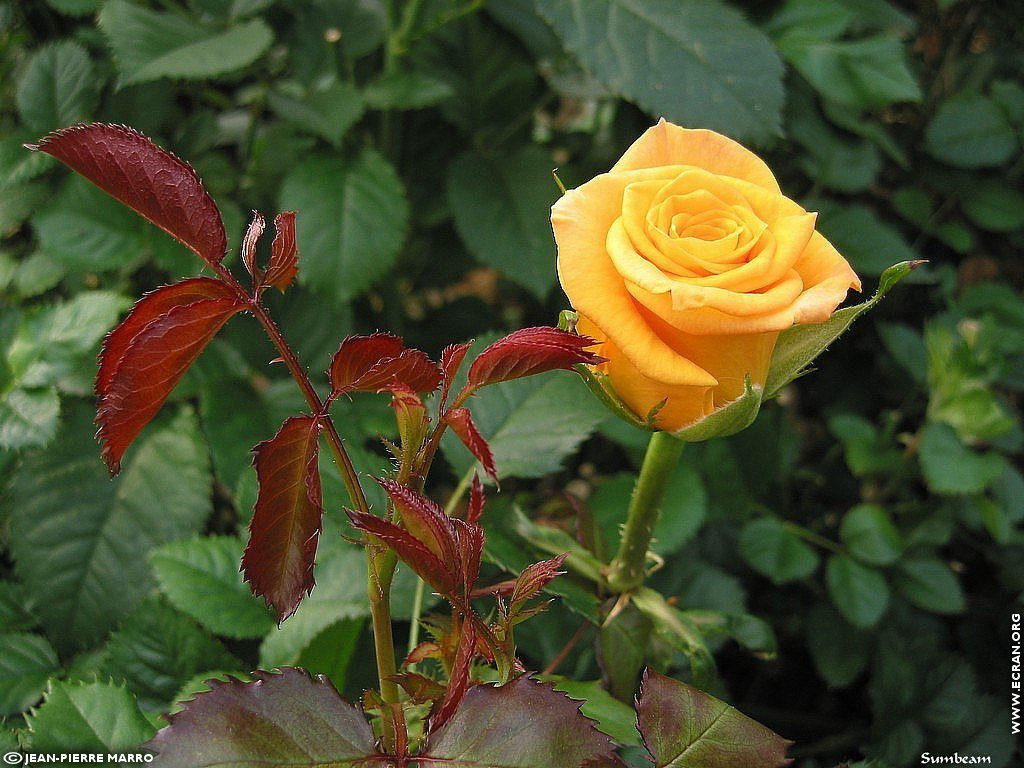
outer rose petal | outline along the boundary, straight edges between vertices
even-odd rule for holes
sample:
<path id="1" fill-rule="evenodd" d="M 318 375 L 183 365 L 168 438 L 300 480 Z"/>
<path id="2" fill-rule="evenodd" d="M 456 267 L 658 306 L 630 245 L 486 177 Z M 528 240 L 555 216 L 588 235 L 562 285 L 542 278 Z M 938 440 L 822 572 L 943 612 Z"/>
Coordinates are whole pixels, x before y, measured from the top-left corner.
<path id="1" fill-rule="evenodd" d="M 670 385 L 714 386 L 718 381 L 697 365 L 676 352 L 655 334 L 644 319 L 607 254 L 604 244 L 607 232 L 621 210 L 623 192 L 627 184 L 656 176 L 662 169 L 613 174 L 604 174 L 576 189 L 569 191 L 553 206 L 551 219 L 558 245 L 558 271 L 561 284 L 577 310 L 583 315 L 601 318 L 594 321 L 602 330 L 601 339 L 608 338 L 653 378 Z"/>
<path id="2" fill-rule="evenodd" d="M 649 129 L 631 145 L 612 169 L 612 173 L 672 165 L 687 165 L 703 168 L 713 173 L 746 180 L 779 194 L 781 190 L 772 172 L 761 159 L 738 143 L 718 133 L 701 129 L 686 129 L 661 119 L 657 125 Z"/>
<path id="3" fill-rule="evenodd" d="M 818 323 L 827 320 L 846 296 L 849 289 L 861 291 L 861 281 L 849 264 L 820 233 L 815 232 L 795 267 L 807 288 L 794 304 L 794 323 Z"/>

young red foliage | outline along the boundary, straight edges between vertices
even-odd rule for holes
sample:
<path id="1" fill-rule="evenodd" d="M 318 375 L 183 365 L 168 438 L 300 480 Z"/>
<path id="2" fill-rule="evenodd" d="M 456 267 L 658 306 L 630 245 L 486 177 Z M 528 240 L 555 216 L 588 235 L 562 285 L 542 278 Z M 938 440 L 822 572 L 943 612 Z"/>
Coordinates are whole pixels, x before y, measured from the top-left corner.
<path id="1" fill-rule="evenodd" d="M 475 630 L 472 621 L 467 621 L 463 623 L 458 647 L 453 661 L 448 683 L 443 700 L 435 704 L 436 710 L 429 724 L 428 730 L 432 732 L 440 727 L 450 719 L 463 699 L 471 681 L 470 677 L 471 663 L 474 657 L 477 643 Z"/>
<path id="2" fill-rule="evenodd" d="M 442 351 L 440 359 L 440 366 L 442 373 L 442 384 L 440 401 L 443 407 L 447 400 L 454 379 L 473 341 L 460 344 L 452 344 L 445 347 Z"/>
<path id="3" fill-rule="evenodd" d="M 294 279 L 298 271 L 297 257 L 298 251 L 295 232 L 295 211 L 285 211 L 277 215 L 274 220 L 275 236 L 272 245 L 270 262 L 263 277 L 263 282 L 284 292 Z"/>
<path id="4" fill-rule="evenodd" d="M 380 539 L 389 545 L 407 565 L 440 594 L 454 597 L 456 588 L 460 582 L 459 575 L 455 569 L 459 566 L 458 562 L 444 562 L 423 543 L 403 528 L 373 515 L 345 509 L 354 527 Z"/>
<path id="5" fill-rule="evenodd" d="M 195 278 L 170 286 L 166 286 L 146 295 L 137 303 L 123 323 L 108 335 L 100 354 L 96 390 L 98 399 L 97 422 L 103 456 L 113 474 L 118 473 L 124 452 L 146 424 L 151 420 L 185 372 L 229 318 L 244 308 L 244 304 L 223 284 L 209 278 Z"/>
<path id="6" fill-rule="evenodd" d="M 396 383 L 403 384 L 416 392 L 430 392 L 437 388 L 441 377 L 440 369 L 420 350 L 406 349 L 401 339 L 387 333 L 376 333 L 368 336 L 351 336 L 343 340 L 333 358 L 328 372 L 334 393 L 357 391 L 378 392 Z"/>
<path id="7" fill-rule="evenodd" d="M 454 566 L 459 562 L 457 534 L 454 522 L 437 503 L 426 497 L 395 481 L 387 479 L 376 480 L 388 495 L 397 510 L 405 529 L 422 543 L 444 562 Z"/>
<path id="8" fill-rule="evenodd" d="M 314 416 L 298 416 L 287 419 L 274 437 L 257 445 L 253 450 L 259 490 L 250 527 L 250 539 L 242 558 L 242 570 L 254 593 L 263 597 L 274 610 L 280 623 L 294 612 L 300 601 L 314 587 L 313 566 L 323 516 L 321 482 L 318 467 L 318 441 L 321 425 Z"/>
<path id="9" fill-rule="evenodd" d="M 429 420 L 426 414 L 426 407 L 419 395 L 410 388 L 403 384 L 393 384 L 388 388 L 392 396 L 391 405 L 395 413 L 401 444 L 414 450 L 418 449 L 425 435 Z"/>
<path id="10" fill-rule="evenodd" d="M 478 474 L 474 473 L 474 476 L 470 491 L 470 498 L 465 518 L 467 522 L 474 525 L 478 523 L 484 511 L 485 497 L 483 486 Z"/>
<path id="11" fill-rule="evenodd" d="M 484 470 L 494 481 L 497 486 L 499 482 L 493 454 L 489 445 L 476 426 L 468 409 L 464 408 L 457 408 L 448 411 L 444 416 L 444 420 L 461 441 L 480 462 Z"/>
<path id="12" fill-rule="evenodd" d="M 265 230 L 265 218 L 258 212 L 253 210 L 253 217 L 244 235 L 241 247 L 241 256 L 243 263 L 253 280 L 254 285 L 259 282 L 262 272 L 256 261 L 256 250 L 257 244 Z"/>
<path id="13" fill-rule="evenodd" d="M 219 265 L 227 249 L 227 238 L 219 210 L 192 167 L 133 129 L 119 125 L 95 123 L 74 126 L 50 134 L 29 148 L 50 154 L 168 233 L 212 266 Z"/>
<path id="14" fill-rule="evenodd" d="M 585 349 L 597 343 L 594 339 L 551 327 L 533 327 L 516 331 L 490 345 L 474 360 L 468 375 L 469 383 L 475 387 L 506 381 L 556 369 L 571 369 L 574 365 L 582 363 L 594 365 L 601 363 L 605 359 Z"/>
<path id="15" fill-rule="evenodd" d="M 549 560 L 543 561 L 529 565 L 522 571 L 515 581 L 515 585 L 510 600 L 510 611 L 515 612 L 557 577 L 566 573 L 561 568 L 565 561 L 567 555 L 563 554 Z"/>

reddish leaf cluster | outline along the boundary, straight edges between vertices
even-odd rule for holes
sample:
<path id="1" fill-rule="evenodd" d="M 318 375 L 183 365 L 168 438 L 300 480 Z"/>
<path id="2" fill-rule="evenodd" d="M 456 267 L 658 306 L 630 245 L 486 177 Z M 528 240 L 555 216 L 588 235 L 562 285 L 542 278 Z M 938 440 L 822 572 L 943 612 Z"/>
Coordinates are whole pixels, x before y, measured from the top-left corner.
<path id="1" fill-rule="evenodd" d="M 264 287 L 273 286 L 283 293 L 294 279 L 298 271 L 297 257 L 298 251 L 295 235 L 295 211 L 282 212 L 274 218 L 275 236 L 272 243 L 270 260 L 265 271 L 256 262 L 256 246 L 265 229 L 265 220 L 261 214 L 254 211 L 252 219 L 244 237 L 241 250 L 242 261 L 253 280 L 254 292 L 258 294 Z"/>
<path id="2" fill-rule="evenodd" d="M 328 372 L 334 394 L 349 392 L 379 392 L 399 383 L 414 392 L 431 392 L 440 384 L 441 373 L 437 366 L 420 350 L 406 348 L 402 339 L 388 333 L 377 333 L 367 336 L 351 336 L 342 341 L 331 362 Z"/>
<path id="3" fill-rule="evenodd" d="M 516 331 L 492 344 L 477 357 L 469 371 L 469 383 L 476 387 L 533 375 L 541 372 L 558 369 L 569 369 L 578 364 L 598 365 L 605 359 L 585 350 L 596 343 L 594 339 L 552 327 L 533 327 Z"/>

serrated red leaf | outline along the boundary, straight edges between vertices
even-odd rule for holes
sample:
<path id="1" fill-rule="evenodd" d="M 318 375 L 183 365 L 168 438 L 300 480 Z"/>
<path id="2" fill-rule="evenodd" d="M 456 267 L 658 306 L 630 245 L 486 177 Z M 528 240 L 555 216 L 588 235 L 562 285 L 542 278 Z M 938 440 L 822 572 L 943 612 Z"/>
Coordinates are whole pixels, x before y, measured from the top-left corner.
<path id="1" fill-rule="evenodd" d="M 437 706 L 437 710 L 429 725 L 429 731 L 433 732 L 445 724 L 455 712 L 465 695 L 470 683 L 471 662 L 475 655 L 476 643 L 476 634 L 472 621 L 465 621 L 462 626 L 462 631 L 444 697 Z"/>
<path id="2" fill-rule="evenodd" d="M 275 236 L 272 245 L 270 262 L 263 278 L 263 282 L 276 288 L 283 293 L 294 279 L 298 271 L 297 257 L 298 251 L 295 230 L 295 211 L 285 211 L 277 215 L 274 220 Z"/>
<path id="3" fill-rule="evenodd" d="M 529 565 L 521 572 L 515 582 L 515 586 L 510 599 L 510 610 L 516 611 L 527 601 L 535 596 L 557 577 L 566 573 L 562 568 L 567 555 L 563 554 L 549 560 L 543 561 Z"/>
<path id="4" fill-rule="evenodd" d="M 148 137 L 126 126 L 96 123 L 69 127 L 48 135 L 30 148 L 50 154 L 168 233 L 212 266 L 219 265 L 227 249 L 227 238 L 219 209 L 204 187 L 198 175 L 190 165 L 152 142 Z"/>
<path id="5" fill-rule="evenodd" d="M 582 363 L 596 365 L 605 360 L 585 348 L 598 343 L 593 339 L 556 328 L 543 326 L 518 330 L 488 346 L 474 361 L 469 371 L 469 384 L 478 387 L 558 369 L 571 369 L 574 365 Z"/>
<path id="6" fill-rule="evenodd" d="M 387 479 L 377 479 L 379 483 L 393 503 L 407 531 L 426 546 L 430 551 L 453 569 L 458 565 L 459 561 L 457 534 L 453 519 L 447 515 L 442 507 L 432 500 L 395 481 Z"/>
<path id="7" fill-rule="evenodd" d="M 452 596 L 459 582 L 458 575 L 454 572 L 457 562 L 448 563 L 441 560 L 422 542 L 407 531 L 394 524 L 370 514 L 347 510 L 346 511 L 354 527 L 380 539 L 389 545 L 402 560 L 422 579 L 442 595 Z"/>
<path id="8" fill-rule="evenodd" d="M 242 570 L 254 593 L 263 597 L 276 613 L 279 623 L 294 613 L 304 595 L 314 587 L 313 566 L 323 516 L 321 483 L 318 465 L 318 439 L 321 428 L 319 421 L 312 416 L 298 416 L 287 419 L 274 437 L 257 445 L 253 450 L 259 490 L 250 527 L 250 538 L 242 558 Z"/>
<path id="9" fill-rule="evenodd" d="M 481 559 L 484 547 L 484 539 L 485 535 L 482 527 L 470 524 L 458 519 L 453 518 L 452 521 L 457 533 L 457 542 L 460 561 L 461 576 L 464 590 L 464 594 L 470 594 L 479 574 Z"/>
<path id="10" fill-rule="evenodd" d="M 98 398 L 97 421 L 103 457 L 113 475 L 119 471 L 121 458 L 133 440 L 158 411 L 178 381 L 228 319 L 244 307 L 235 297 L 223 295 L 216 281 L 199 278 L 153 292 L 142 299 L 122 324 L 109 335 L 101 352 L 96 389 Z"/>
<path id="11" fill-rule="evenodd" d="M 493 454 L 489 445 L 476 426 L 469 409 L 463 408 L 457 408 L 448 411 L 445 415 L 444 420 L 467 448 L 480 462 L 485 471 L 494 481 L 497 486 L 499 482 Z"/>
<path id="12" fill-rule="evenodd" d="M 396 383 L 403 384 L 416 392 L 430 392 L 437 388 L 441 375 L 440 369 L 421 350 L 405 349 L 402 339 L 386 333 L 376 333 L 368 336 L 351 336 L 343 340 L 333 358 L 328 372 L 334 393 L 357 391 L 378 392 Z"/>
<path id="13" fill-rule="evenodd" d="M 261 276 L 261 271 L 257 263 L 257 244 L 265 229 L 265 219 L 259 212 L 253 211 L 252 219 L 243 238 L 241 249 L 241 256 L 243 263 L 256 285 L 259 281 Z"/>
<path id="14" fill-rule="evenodd" d="M 450 344 L 443 349 L 440 358 L 440 366 L 442 373 L 442 385 L 440 403 L 445 403 L 455 377 L 473 341 L 460 344 Z"/>
<path id="15" fill-rule="evenodd" d="M 470 491 L 470 497 L 466 515 L 466 521 L 473 525 L 477 525 L 484 511 L 485 499 L 483 485 L 479 478 L 478 474 L 474 473 L 473 480 Z"/>

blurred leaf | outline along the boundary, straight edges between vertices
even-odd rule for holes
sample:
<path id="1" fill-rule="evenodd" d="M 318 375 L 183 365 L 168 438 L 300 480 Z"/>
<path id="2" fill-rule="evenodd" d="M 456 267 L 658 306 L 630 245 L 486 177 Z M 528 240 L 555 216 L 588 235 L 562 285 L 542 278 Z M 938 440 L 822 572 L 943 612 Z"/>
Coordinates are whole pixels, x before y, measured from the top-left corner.
<path id="1" fill-rule="evenodd" d="M 688 617 L 668 603 L 660 593 L 649 587 L 640 587 L 633 594 L 633 604 L 651 621 L 656 636 L 670 647 L 684 655 L 689 663 L 691 677 L 695 684 L 704 687 L 710 685 L 715 676 L 715 661 L 698 626 Z"/>
<path id="2" fill-rule="evenodd" d="M 151 599 L 144 602 L 125 618 L 119 629 L 112 635 L 108 645 L 108 658 L 103 670 L 115 678 L 124 680 L 144 710 L 159 712 L 165 711 L 183 685 L 198 674 L 207 670 L 240 669 L 244 664 L 229 654 L 223 646 L 185 616 L 162 601 Z"/>
<path id="3" fill-rule="evenodd" d="M 100 0 L 46 0 L 48 4 L 64 14 L 72 16 L 83 16 L 89 14 L 94 13 L 100 4 Z"/>
<path id="4" fill-rule="evenodd" d="M 573 373 L 556 373 L 505 382 L 487 387 L 469 404 L 479 430 L 490 444 L 496 463 L 504 477 L 534 478 L 559 470 L 562 464 L 607 416 L 601 405 L 588 394 L 584 386 Z M 470 469 L 474 461 L 468 451 L 452 435 L 446 435 L 442 443 L 445 456 L 460 475 Z"/>
<path id="5" fill-rule="evenodd" d="M 930 491 L 941 494 L 966 494 L 981 492 L 1004 471 L 1005 459 L 991 451 L 980 453 L 971 450 L 963 445 L 957 437 L 956 433 L 949 425 L 938 423 L 928 423 L 922 431 L 919 446 L 919 457 L 925 481 Z"/>
<path id="6" fill-rule="evenodd" d="M 60 399 L 54 387 L 27 389 L 16 388 L 9 391 L 0 402 L 0 448 L 16 450 L 46 446 L 55 436 L 60 412 Z"/>
<path id="7" fill-rule="evenodd" d="M 278 673 L 256 672 L 254 682 L 212 682 L 209 692 L 200 694 L 145 746 L 157 754 L 152 765 L 164 768 L 200 768 L 227 765 L 249 765 L 267 760 L 268 753 L 279 764 L 316 764 L 347 768 L 364 764 L 375 751 L 373 732 L 361 710 L 341 698 L 330 683 L 312 678 L 301 669 L 285 669 Z"/>
<path id="8" fill-rule="evenodd" d="M 3 627 L 5 632 L 19 632 L 31 630 L 37 626 L 39 622 L 34 613 L 34 599 L 29 596 L 23 584 L 14 581 L 0 580 L 0 627 Z"/>
<path id="9" fill-rule="evenodd" d="M 611 695 L 621 702 L 632 702 L 641 673 L 648 658 L 653 624 L 632 602 L 627 602 L 622 608 L 601 623 L 597 645 L 599 662 L 604 683 Z"/>
<path id="10" fill-rule="evenodd" d="M 210 513 L 210 474 L 207 454 L 201 443 L 194 415 L 185 409 L 144 436 L 120 477 L 111 481 L 101 463 L 92 436 L 92 409 L 76 406 L 66 416 L 64 438 L 45 451 L 26 456 L 11 487 L 10 542 L 18 573 L 28 589 L 46 597 L 37 610 L 51 640 L 63 651 L 87 647 L 99 641 L 155 585 L 146 557 L 149 550 L 162 543 L 196 534 Z"/>
<path id="11" fill-rule="evenodd" d="M 812 98 L 792 100 L 787 108 L 787 133 L 804 148 L 805 152 L 800 159 L 800 164 L 805 174 L 817 184 L 823 187 L 843 192 L 856 192 L 865 190 L 873 183 L 882 166 L 882 159 L 876 148 L 868 141 L 842 135 L 829 126 L 819 115 Z"/>
<path id="12" fill-rule="evenodd" d="M 903 549 L 902 537 L 883 508 L 874 504 L 860 504 L 846 513 L 840 525 L 840 538 L 855 558 L 870 565 L 891 565 L 898 559 Z"/>
<path id="13" fill-rule="evenodd" d="M 599 681 L 576 681 L 558 676 L 551 675 L 541 677 L 542 681 L 554 683 L 555 690 L 563 692 L 572 699 L 583 701 L 581 712 L 596 722 L 596 728 L 612 737 L 617 744 L 628 746 L 640 746 L 640 737 L 636 727 L 636 714 L 632 707 L 613 697 L 604 689 Z"/>
<path id="14" fill-rule="evenodd" d="M 338 305 L 355 296 L 385 274 L 393 263 L 403 243 L 408 226 L 409 210 L 402 184 L 393 167 L 375 151 L 367 149 L 350 161 L 331 158 L 319 158 L 306 161 L 293 170 L 284 181 L 280 196 L 280 208 L 300 211 L 296 221 L 298 245 L 301 253 L 299 279 Z"/>
<path id="15" fill-rule="evenodd" d="M 882 220 L 875 211 L 861 204 L 826 207 L 819 217 L 819 229 L 851 263 L 858 273 L 866 275 L 882 275 L 891 265 L 901 262 L 913 261 L 919 258 L 917 252 L 912 249 L 898 229 Z"/>
<path id="16" fill-rule="evenodd" d="M 349 668 L 358 650 L 366 621 L 361 618 L 340 620 L 315 636 L 303 650 L 298 659 L 297 665 L 315 675 L 326 675 L 339 690 L 344 689 Z"/>
<path id="17" fill-rule="evenodd" d="M 924 384 L 927 378 L 928 362 L 926 349 L 921 334 L 911 326 L 898 323 L 879 322 L 875 325 L 881 341 L 895 362 L 899 364 L 915 383 Z"/>
<path id="18" fill-rule="evenodd" d="M 398 109 L 403 110 L 418 109 L 434 105 L 452 96 L 454 92 L 450 84 L 443 79 L 418 71 L 398 71 L 390 73 L 386 73 L 369 82 L 362 93 L 367 104 L 374 109 L 385 110 Z"/>
<path id="19" fill-rule="evenodd" d="M 169 543 L 153 551 L 149 556 L 159 587 L 177 609 L 190 616 L 215 634 L 233 638 L 253 638 L 263 636 L 275 626 L 273 618 L 261 600 L 253 596 L 248 585 L 243 582 L 239 569 L 244 542 L 234 537 L 214 536 Z"/>
<path id="20" fill-rule="evenodd" d="M 19 263 L 17 272 L 14 278 L 16 291 L 23 297 L 27 298 L 41 295 L 55 286 L 64 278 L 68 270 L 65 266 L 43 251 L 36 251 L 25 258 Z"/>
<path id="21" fill-rule="evenodd" d="M 59 664 L 55 651 L 46 639 L 37 634 L 9 632 L 0 635 L 0 716 L 15 714 L 24 711 L 37 702 L 42 695 L 48 678 L 59 671 Z"/>
<path id="22" fill-rule="evenodd" d="M 558 195 L 551 177 L 553 163 L 549 155 L 540 149 L 529 147 L 514 153 L 488 157 L 473 153 L 462 154 L 450 164 L 447 185 L 448 197 L 459 233 L 473 254 L 484 263 L 494 267 L 510 279 L 525 286 L 541 299 L 547 294 L 555 281 L 555 251 L 549 228 L 550 207 Z"/>
<path id="23" fill-rule="evenodd" d="M 54 681 L 43 704 L 26 719 L 31 733 L 31 749 L 40 752 L 62 752 L 85 751 L 107 753 L 135 748 L 152 735 L 155 729 L 139 709 L 132 695 L 124 687 L 108 682 L 71 683 Z"/>
<path id="24" fill-rule="evenodd" d="M 927 611 L 940 614 L 955 614 L 963 611 L 966 603 L 964 594 L 956 576 L 946 564 L 935 558 L 918 557 L 900 562 L 898 575 L 895 582 L 898 589 L 911 603 Z"/>
<path id="25" fill-rule="evenodd" d="M 177 14 L 151 11 L 123 0 L 107 0 L 99 14 L 99 24 L 108 39 L 120 76 L 120 86 L 163 78 L 205 79 L 219 76 L 246 67 L 264 54 L 273 41 L 273 33 L 263 21 L 258 19 L 237 24 L 223 31 L 203 25 Z"/>
<path id="26" fill-rule="evenodd" d="M 18 110 L 25 124 L 39 134 L 87 120 L 91 115 L 96 103 L 98 80 L 87 51 L 77 43 L 69 41 L 47 44 L 36 51 L 28 62 L 18 84 L 16 99 Z"/>
<path id="27" fill-rule="evenodd" d="M 925 132 L 925 148 L 934 157 L 953 166 L 964 168 L 980 168 L 998 166 L 1011 159 L 1019 147 L 1016 135 L 999 107 L 983 95 L 976 93 L 964 93 L 943 102 Z"/>
<path id="28" fill-rule="evenodd" d="M 846 688 L 867 668 L 872 648 L 871 635 L 851 625 L 830 605 L 821 603 L 814 606 L 808 614 L 806 630 L 807 642 L 815 668 L 828 685 L 833 688 Z"/>
<path id="29" fill-rule="evenodd" d="M 777 584 L 781 584 L 807 577 L 815 571 L 819 563 L 819 559 L 815 551 L 787 528 L 782 522 L 773 518 L 764 518 L 750 522 L 744 526 L 740 534 L 739 544 L 740 552 L 750 565 Z"/>
<path id="30" fill-rule="evenodd" d="M 693 687 L 648 670 L 645 674 L 637 706 L 639 729 L 656 765 L 668 768 L 703 768 L 707 766 L 729 766 L 733 768 L 783 768 L 792 762 L 785 755 L 791 743 L 723 702 Z"/>
<path id="31" fill-rule="evenodd" d="M 961 199 L 961 206 L 968 217 L 979 226 L 990 231 L 1000 233 L 1008 233 L 1024 227 L 1024 194 L 1001 179 L 987 179 L 979 181 L 967 189 Z"/>
<path id="32" fill-rule="evenodd" d="M 844 554 L 835 554 L 828 559 L 826 570 L 826 583 L 830 594 L 836 606 L 846 619 L 856 627 L 867 628 L 876 625 L 885 612 L 889 602 L 889 588 L 884 576 L 878 571 L 861 564 Z"/>
<path id="33" fill-rule="evenodd" d="M 293 123 L 325 139 L 338 147 L 344 135 L 362 116 L 364 108 L 362 97 L 356 89 L 340 81 L 334 81 L 322 88 L 313 87 L 306 93 L 293 94 L 284 89 L 271 90 L 267 96 L 270 107 L 280 118 Z"/>
<path id="34" fill-rule="evenodd" d="M 562 2 L 539 0 L 537 7 L 571 51 L 614 92 L 638 104 L 648 112 L 684 125 L 697 125 L 726 132 L 738 139 L 763 144 L 779 135 L 783 92 L 782 83 L 783 67 L 769 40 L 734 9 L 715 0 L 695 0 L 682 4 L 668 0 L 649 1 L 639 7 L 625 0 L 603 0 Z"/>

